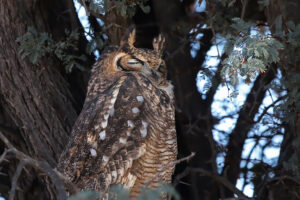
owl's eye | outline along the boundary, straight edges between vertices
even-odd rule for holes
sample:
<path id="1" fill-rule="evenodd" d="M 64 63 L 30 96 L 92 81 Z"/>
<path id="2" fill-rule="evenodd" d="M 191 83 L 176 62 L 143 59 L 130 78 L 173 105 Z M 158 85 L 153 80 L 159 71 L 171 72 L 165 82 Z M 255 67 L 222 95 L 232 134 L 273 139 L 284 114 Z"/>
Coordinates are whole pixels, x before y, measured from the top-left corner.
<path id="1" fill-rule="evenodd" d="M 137 71 L 141 70 L 144 64 L 144 62 L 138 59 L 131 57 L 125 56 L 121 58 L 117 61 L 117 68 L 118 70 L 129 71 Z"/>
<path id="2" fill-rule="evenodd" d="M 138 60 L 133 58 L 134 59 L 129 59 L 127 62 L 128 65 L 133 65 L 131 66 L 138 65 L 144 64 L 141 62 L 143 61 Z"/>

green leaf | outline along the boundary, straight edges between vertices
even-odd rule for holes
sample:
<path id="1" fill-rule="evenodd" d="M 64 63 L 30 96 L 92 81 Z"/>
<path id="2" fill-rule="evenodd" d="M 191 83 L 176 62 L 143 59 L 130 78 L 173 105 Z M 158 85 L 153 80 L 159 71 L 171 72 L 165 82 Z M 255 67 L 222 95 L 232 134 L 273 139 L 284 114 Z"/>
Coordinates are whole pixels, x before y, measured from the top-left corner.
<path id="1" fill-rule="evenodd" d="M 130 198 L 129 190 L 125 188 L 120 184 L 116 185 L 115 185 L 110 188 L 109 193 L 109 198 L 107 199 L 116 200 L 129 200 Z"/>
<path id="2" fill-rule="evenodd" d="M 51 47 L 53 46 L 53 41 L 49 34 L 45 33 L 38 33 L 35 29 L 34 27 L 28 27 L 28 29 L 26 33 L 22 36 L 17 38 L 16 41 L 20 44 L 18 52 L 20 53 L 22 59 L 23 58 L 28 57 L 30 61 L 34 64 L 38 62 L 40 58 L 51 51 Z"/>
<path id="3" fill-rule="evenodd" d="M 232 25 L 231 23 L 231 27 L 236 30 L 245 34 L 249 33 L 251 27 L 255 25 L 254 23 L 250 22 L 246 22 L 244 21 L 240 18 L 236 18 L 238 17 L 232 19 L 233 23 Z"/>
<path id="4" fill-rule="evenodd" d="M 162 194 L 167 195 L 168 195 L 176 200 L 180 200 L 180 197 L 176 190 L 171 186 L 167 185 L 161 185 L 154 189 L 144 188 L 142 188 L 141 193 L 136 199 L 137 200 L 154 200 L 162 199 L 161 196 Z"/>
<path id="5" fill-rule="evenodd" d="M 104 13 L 105 11 L 105 7 L 107 3 L 107 0 L 90 0 L 89 3 L 89 10 L 90 10 L 96 13 Z"/>
<path id="6" fill-rule="evenodd" d="M 73 195 L 72 196 L 67 199 L 69 200 L 99 200 L 101 196 L 101 194 L 97 192 L 93 191 L 84 191 L 77 194 Z"/>
<path id="7" fill-rule="evenodd" d="M 261 49 L 265 59 L 268 59 L 269 58 L 269 54 L 267 50 L 264 48 Z"/>
<path id="8" fill-rule="evenodd" d="M 260 54 L 256 48 L 254 51 L 254 54 L 257 58 L 258 56 L 259 58 Z"/>
<path id="9" fill-rule="evenodd" d="M 147 14 L 151 12 L 150 11 L 151 7 L 149 5 L 145 6 L 142 4 L 139 5 L 143 12 Z"/>
<path id="10" fill-rule="evenodd" d="M 234 91 L 230 93 L 229 96 L 231 98 L 236 98 L 239 94 L 239 92 L 238 91 Z"/>
<path id="11" fill-rule="evenodd" d="M 34 64 L 36 64 L 38 61 L 40 57 L 40 54 L 36 52 L 34 52 L 30 57 L 31 62 Z"/>
<path id="12" fill-rule="evenodd" d="M 96 41 L 93 39 L 87 44 L 86 49 L 86 53 L 89 55 L 93 54 L 92 53 L 96 48 Z"/>
<path id="13" fill-rule="evenodd" d="M 270 2 L 270 0 L 258 0 L 258 4 L 264 6 L 264 7 L 269 6 Z"/>
<path id="14" fill-rule="evenodd" d="M 293 31 L 294 31 L 296 27 L 294 22 L 293 21 L 290 21 L 286 22 L 287 27 Z"/>
<path id="15" fill-rule="evenodd" d="M 230 81 L 231 85 L 235 85 L 238 84 L 239 80 L 238 82 L 238 78 L 237 73 L 235 73 L 230 77 Z"/>

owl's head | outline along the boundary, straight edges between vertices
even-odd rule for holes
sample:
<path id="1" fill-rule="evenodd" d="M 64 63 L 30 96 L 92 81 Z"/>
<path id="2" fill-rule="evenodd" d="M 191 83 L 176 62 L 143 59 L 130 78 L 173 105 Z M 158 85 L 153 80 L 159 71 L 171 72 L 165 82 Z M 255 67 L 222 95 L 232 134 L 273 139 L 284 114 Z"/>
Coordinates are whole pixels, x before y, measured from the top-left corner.
<path id="1" fill-rule="evenodd" d="M 100 59 L 96 64 L 96 68 L 100 67 L 99 68 L 101 75 L 108 78 L 112 78 L 117 76 L 121 76 L 127 73 L 134 73 L 139 72 L 158 80 L 159 79 L 165 79 L 166 73 L 166 68 L 164 60 L 162 58 L 162 53 L 164 46 L 165 39 L 160 35 L 153 40 L 153 50 L 149 49 L 136 48 L 134 45 L 136 34 L 135 28 L 131 28 L 122 40 L 119 47 L 108 47 L 103 53 Z"/>

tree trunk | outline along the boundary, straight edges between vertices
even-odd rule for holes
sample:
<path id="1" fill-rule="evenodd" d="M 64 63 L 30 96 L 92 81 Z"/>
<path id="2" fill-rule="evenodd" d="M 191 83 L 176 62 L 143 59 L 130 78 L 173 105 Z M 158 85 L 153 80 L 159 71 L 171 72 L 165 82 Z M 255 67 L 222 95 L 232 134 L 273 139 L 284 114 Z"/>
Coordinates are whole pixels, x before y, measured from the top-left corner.
<path id="1" fill-rule="evenodd" d="M 0 1 L 0 34 L 0 86 L 2 117 L 0 124 L 3 129 L 6 136 L 13 141 L 17 149 L 30 155 L 39 160 L 45 160 L 53 167 L 55 167 L 60 154 L 68 140 L 68 136 L 79 111 L 81 108 L 81 103 L 77 98 L 73 96 L 69 84 L 65 79 L 66 76 L 71 76 L 64 73 L 64 67 L 57 59 L 50 55 L 44 58 L 36 64 L 32 64 L 26 59 L 22 59 L 18 52 L 18 45 L 15 40 L 26 33 L 27 27 L 32 26 L 36 28 L 39 32 L 50 32 L 54 40 L 62 40 L 65 36 L 65 29 L 71 30 L 81 27 L 71 0 L 65 1 L 55 0 L 51 1 L 29 0 L 25 1 L 7 0 Z M 37 173 L 33 173 L 29 166 L 30 171 L 23 171 L 23 173 L 32 173 L 24 180 L 20 180 L 21 185 L 17 186 L 22 189 L 17 191 L 17 199 L 49 199 L 54 197 L 39 190 L 45 186 L 39 184 L 46 180 L 38 178 Z M 11 163 L 7 166 L 7 171 L 11 173 L 15 171 L 16 163 Z M 78 90 L 75 94 L 80 93 L 83 97 L 84 90 Z M 84 82 L 82 79 L 81 83 L 84 87 Z M 82 40 L 82 47 L 85 40 Z M 0 192 L 7 195 L 7 192 Z M 10 179 L 13 174 L 9 174 Z"/>

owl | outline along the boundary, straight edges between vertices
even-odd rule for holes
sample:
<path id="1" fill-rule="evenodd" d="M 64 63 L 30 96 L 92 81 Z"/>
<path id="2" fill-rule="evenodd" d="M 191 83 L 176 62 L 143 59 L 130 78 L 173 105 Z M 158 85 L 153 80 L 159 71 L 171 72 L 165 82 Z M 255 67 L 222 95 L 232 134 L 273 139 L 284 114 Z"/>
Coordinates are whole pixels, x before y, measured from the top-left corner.
<path id="1" fill-rule="evenodd" d="M 166 80 L 166 67 L 161 55 L 165 39 L 161 36 L 153 40 L 153 50 L 134 47 L 135 37 L 135 29 L 132 29 L 122 41 L 119 46 L 110 47 L 105 50 L 99 60 L 94 64 L 88 86 L 87 96 L 82 111 L 75 124 L 68 144 L 59 161 L 58 168 L 67 178 L 83 190 L 95 190 L 105 194 L 111 185 L 120 184 L 129 189 L 132 200 L 139 195 L 142 187 L 146 185 L 151 188 L 155 188 L 162 182 L 167 184 L 171 182 L 171 178 L 175 165 L 173 161 L 177 158 L 177 143 L 175 125 L 173 88 L 171 83 Z"/>

